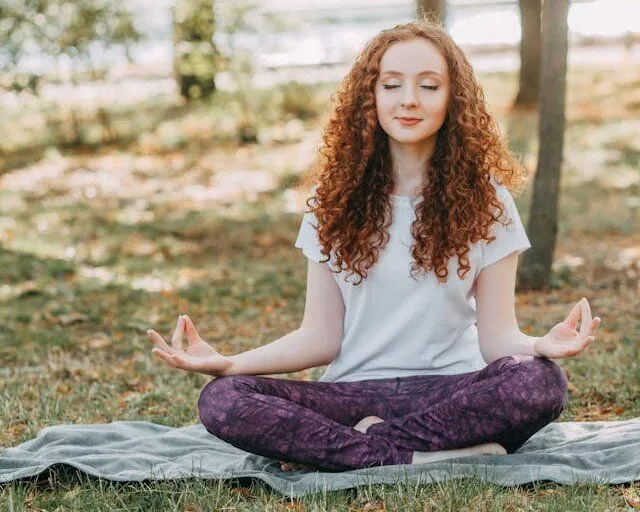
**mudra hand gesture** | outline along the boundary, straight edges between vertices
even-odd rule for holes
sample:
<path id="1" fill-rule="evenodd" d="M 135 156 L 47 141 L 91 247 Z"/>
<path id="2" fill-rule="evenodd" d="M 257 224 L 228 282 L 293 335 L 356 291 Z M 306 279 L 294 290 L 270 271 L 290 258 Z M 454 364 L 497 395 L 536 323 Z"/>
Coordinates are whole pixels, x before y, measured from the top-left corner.
<path id="1" fill-rule="evenodd" d="M 586 298 L 582 298 L 573 308 L 566 319 L 556 325 L 544 336 L 534 342 L 534 350 L 541 356 L 551 358 L 571 357 L 578 354 L 588 347 L 595 338 L 595 333 L 602 320 L 598 317 L 592 318 L 589 304 Z M 577 325 L 580 321 L 580 329 L 578 332 Z"/>
<path id="2" fill-rule="evenodd" d="M 232 364 L 230 359 L 218 353 L 213 347 L 203 340 L 196 330 L 194 324 L 188 316 L 182 314 L 179 318 L 169 346 L 159 334 L 153 330 L 146 331 L 155 346 L 151 352 L 161 358 L 171 366 L 180 369 L 218 376 L 222 375 Z M 183 333 L 187 335 L 188 343 L 186 350 L 183 346 Z"/>

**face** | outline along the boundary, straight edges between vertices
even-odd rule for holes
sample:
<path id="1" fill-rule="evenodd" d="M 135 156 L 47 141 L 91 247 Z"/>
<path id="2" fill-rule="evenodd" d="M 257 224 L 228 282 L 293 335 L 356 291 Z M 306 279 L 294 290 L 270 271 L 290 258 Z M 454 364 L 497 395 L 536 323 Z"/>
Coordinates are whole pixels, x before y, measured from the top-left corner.
<path id="1" fill-rule="evenodd" d="M 379 123 L 390 139 L 391 144 L 430 146 L 435 147 L 438 131 L 442 125 L 446 116 L 450 87 L 447 66 L 444 57 L 434 45 L 421 38 L 408 41 L 398 42 L 388 48 L 381 59 L 380 74 L 375 87 L 376 107 Z"/>

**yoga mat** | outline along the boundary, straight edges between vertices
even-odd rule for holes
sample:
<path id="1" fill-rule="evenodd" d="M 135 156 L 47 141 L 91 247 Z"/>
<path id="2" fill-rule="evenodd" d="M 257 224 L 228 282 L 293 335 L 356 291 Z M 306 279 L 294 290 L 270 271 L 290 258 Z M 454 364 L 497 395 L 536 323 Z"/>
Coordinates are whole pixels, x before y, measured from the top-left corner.
<path id="1" fill-rule="evenodd" d="M 174 428 L 143 421 L 118 421 L 107 424 L 64 424 L 46 427 L 33 439 L 0 452 L 0 483 L 37 475 L 54 465 L 65 464 L 87 474 L 115 481 L 136 481 L 193 477 L 220 479 L 249 477 L 261 480 L 283 495 L 295 497 L 318 492 L 350 488 L 368 483 L 435 482 L 453 478 L 476 477 L 505 486 L 545 480 L 568 484 L 579 482 L 594 482 L 615 484 L 640 480 L 640 417 L 621 421 L 569 422 L 553 422 L 536 433 L 515 453 L 507 455 L 475 456 L 417 465 L 384 466 L 340 472 L 310 471 L 282 472 L 278 461 L 252 454 L 236 448 L 210 434 L 199 424 Z"/>

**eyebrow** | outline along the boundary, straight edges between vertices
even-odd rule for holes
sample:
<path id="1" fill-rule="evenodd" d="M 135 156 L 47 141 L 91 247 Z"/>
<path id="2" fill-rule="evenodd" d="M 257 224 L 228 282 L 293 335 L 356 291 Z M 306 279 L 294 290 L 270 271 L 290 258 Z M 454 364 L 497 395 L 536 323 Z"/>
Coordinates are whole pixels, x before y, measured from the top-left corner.
<path id="1" fill-rule="evenodd" d="M 428 75 L 433 75 L 442 78 L 442 74 L 434 70 L 425 70 L 420 72 L 415 76 Z M 386 71 L 380 74 L 381 77 L 387 75 L 398 75 L 402 76 L 404 74 L 398 71 L 390 70 L 391 71 Z"/>

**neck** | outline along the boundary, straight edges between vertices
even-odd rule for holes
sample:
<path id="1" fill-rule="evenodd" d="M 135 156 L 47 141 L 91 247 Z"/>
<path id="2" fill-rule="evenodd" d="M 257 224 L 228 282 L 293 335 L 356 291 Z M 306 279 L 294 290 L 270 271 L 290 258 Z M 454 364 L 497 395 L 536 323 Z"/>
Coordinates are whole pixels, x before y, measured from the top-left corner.
<path id="1" fill-rule="evenodd" d="M 430 161 L 435 151 L 435 137 L 421 144 L 403 144 L 393 140 L 389 140 L 389 150 L 391 155 L 393 183 L 394 187 L 392 193 L 396 195 L 411 195 L 422 186 L 426 177 L 426 172 Z"/>

